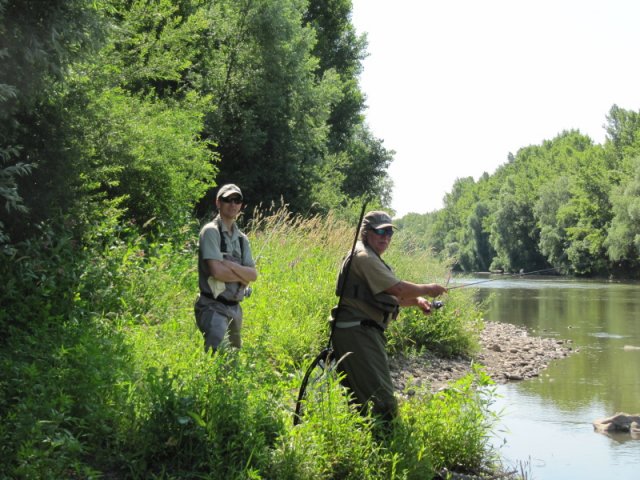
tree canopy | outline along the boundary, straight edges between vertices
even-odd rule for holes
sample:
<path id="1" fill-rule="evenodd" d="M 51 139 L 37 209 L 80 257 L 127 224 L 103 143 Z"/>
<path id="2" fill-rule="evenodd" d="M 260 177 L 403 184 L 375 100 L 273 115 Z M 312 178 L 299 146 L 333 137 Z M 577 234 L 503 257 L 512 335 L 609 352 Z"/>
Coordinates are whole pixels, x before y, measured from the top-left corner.
<path id="1" fill-rule="evenodd" d="M 210 212 L 216 184 L 235 182 L 242 186 L 250 206 L 285 201 L 293 212 L 323 212 L 346 205 L 365 194 L 388 206 L 390 186 L 386 170 L 393 156 L 364 124 L 364 98 L 357 81 L 366 47 L 366 38 L 357 36 L 350 19 L 351 1 L 253 0 L 189 0 L 148 2 L 144 0 L 54 1 L 49 2 L 0 0 L 0 53 L 4 66 L 0 75 L 0 191 L 4 205 L 0 209 L 0 237 L 6 246 L 30 236 L 36 223 L 53 217 L 98 218 L 105 205 L 115 208 L 121 219 L 146 224 L 151 220 L 165 229 L 176 229 L 192 215 Z"/>
<path id="2" fill-rule="evenodd" d="M 636 276 L 639 260 L 638 204 L 640 191 L 638 187 L 640 115 L 636 112 L 628 111 L 613 105 L 607 117 L 607 136 L 604 145 L 597 145 L 588 137 L 577 131 L 565 131 L 539 145 L 523 147 L 491 175 L 485 173 L 477 182 L 471 177 L 457 179 L 450 193 L 445 196 L 443 209 L 425 216 L 419 231 L 430 231 L 425 246 L 454 261 L 458 270 L 471 271 L 501 270 L 515 272 L 554 268 L 560 274 L 599 276 Z M 406 229 L 415 230 L 416 220 L 413 216 Z"/>

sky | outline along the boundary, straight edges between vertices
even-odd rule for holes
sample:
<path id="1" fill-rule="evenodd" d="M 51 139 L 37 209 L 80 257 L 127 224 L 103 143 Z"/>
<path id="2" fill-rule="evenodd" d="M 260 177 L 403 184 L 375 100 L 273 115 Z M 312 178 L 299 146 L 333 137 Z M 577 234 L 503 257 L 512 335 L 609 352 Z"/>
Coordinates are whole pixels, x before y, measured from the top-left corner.
<path id="1" fill-rule="evenodd" d="M 394 183 L 391 206 L 399 218 L 410 212 L 425 213 L 442 208 L 444 195 L 450 191 L 456 179 L 472 176 L 476 181 L 485 172 L 491 174 L 521 148 L 553 139 L 564 130 L 578 130 L 598 143 L 604 143 L 606 117 L 613 104 L 628 110 L 640 111 L 640 0 L 353 0 L 352 22 L 359 34 L 367 32 L 368 46 L 359 83 L 367 99 L 366 120 L 374 135 L 384 141 L 384 147 L 396 152 L 388 173 Z"/>

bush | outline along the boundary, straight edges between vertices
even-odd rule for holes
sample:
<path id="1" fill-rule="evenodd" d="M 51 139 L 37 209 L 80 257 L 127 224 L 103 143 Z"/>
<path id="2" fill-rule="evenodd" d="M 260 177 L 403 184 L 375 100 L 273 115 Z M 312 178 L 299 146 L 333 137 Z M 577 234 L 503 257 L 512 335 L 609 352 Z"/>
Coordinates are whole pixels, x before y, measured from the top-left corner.
<path id="1" fill-rule="evenodd" d="M 494 384 L 481 367 L 475 366 L 473 373 L 455 382 L 445 389 L 434 394 L 415 395 L 401 405 L 401 417 L 403 421 L 394 440 L 394 449 L 407 451 L 407 441 L 411 440 L 408 451 L 412 452 L 416 459 L 427 454 L 436 472 L 445 469 L 458 472 L 476 473 L 487 467 L 494 458 L 489 442 L 489 435 L 498 417 L 489 410 L 495 398 Z M 405 458 L 412 459 L 409 453 Z"/>

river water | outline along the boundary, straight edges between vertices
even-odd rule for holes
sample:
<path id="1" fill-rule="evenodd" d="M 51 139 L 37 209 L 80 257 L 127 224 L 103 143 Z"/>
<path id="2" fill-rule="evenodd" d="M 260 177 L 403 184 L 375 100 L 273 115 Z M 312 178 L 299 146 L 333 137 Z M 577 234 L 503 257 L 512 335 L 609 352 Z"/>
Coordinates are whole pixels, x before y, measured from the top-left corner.
<path id="1" fill-rule="evenodd" d="M 536 335 L 572 341 L 575 353 L 564 359 L 554 361 L 538 378 L 497 386 L 499 397 L 494 407 L 501 415 L 501 422 L 495 433 L 494 443 L 509 466 L 523 466 L 530 479 L 540 480 L 595 479 L 640 479 L 640 439 L 633 440 L 628 433 L 609 436 L 595 432 L 591 423 L 596 419 L 610 416 L 617 412 L 640 414 L 640 350 L 632 347 L 640 347 L 640 283 L 571 280 L 558 277 L 529 277 L 511 277 L 474 285 L 481 299 L 490 298 L 486 319 L 523 326 Z M 455 283 L 465 283 L 497 277 L 457 278 Z"/>

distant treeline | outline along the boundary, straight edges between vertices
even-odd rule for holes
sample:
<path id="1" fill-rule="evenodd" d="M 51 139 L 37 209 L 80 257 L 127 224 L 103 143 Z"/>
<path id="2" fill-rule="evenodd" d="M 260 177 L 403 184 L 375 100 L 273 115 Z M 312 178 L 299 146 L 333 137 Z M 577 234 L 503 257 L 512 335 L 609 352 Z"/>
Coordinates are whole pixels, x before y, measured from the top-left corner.
<path id="1" fill-rule="evenodd" d="M 216 183 L 234 182 L 241 185 L 250 206 L 286 202 L 292 212 L 319 213 L 345 206 L 366 193 L 385 205 L 391 191 L 386 169 L 393 156 L 364 124 L 365 99 L 357 80 L 366 46 L 365 38 L 357 35 L 350 19 L 351 0 L 48 0 L 0 0 L 0 248 L 32 237 L 39 223 L 65 222 L 69 228 L 102 220 L 105 209 L 141 226 L 151 220 L 168 232 L 179 228 L 190 215 L 207 213 Z"/>
<path id="2" fill-rule="evenodd" d="M 443 209 L 424 215 L 410 213 L 398 222 L 409 235 L 408 244 L 422 248 L 431 248 L 444 257 L 455 261 L 456 268 L 467 272 L 492 270 L 527 271 L 555 267 L 559 273 L 587 276 L 639 277 L 640 262 L 640 114 L 614 105 L 607 116 L 606 131 L 607 135 L 603 145 L 596 144 L 588 137 L 577 131 L 566 131 L 543 143 L 522 148 L 491 175 L 485 174 L 477 181 L 470 177 L 457 179 L 450 193 L 445 195 Z"/>

